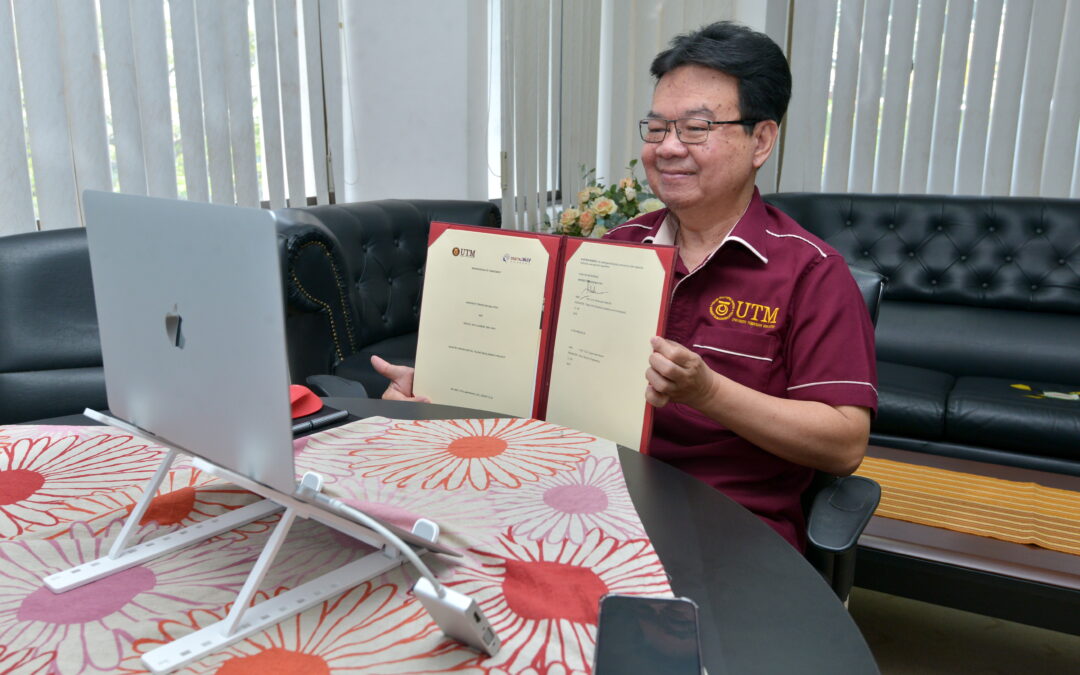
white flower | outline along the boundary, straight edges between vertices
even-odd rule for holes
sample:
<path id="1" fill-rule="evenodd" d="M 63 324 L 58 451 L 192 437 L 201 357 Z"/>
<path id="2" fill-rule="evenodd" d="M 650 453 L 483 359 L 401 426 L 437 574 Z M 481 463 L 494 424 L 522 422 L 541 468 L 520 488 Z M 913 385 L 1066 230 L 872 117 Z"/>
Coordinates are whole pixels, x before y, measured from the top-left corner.
<path id="1" fill-rule="evenodd" d="M 636 199 L 637 194 L 635 189 L 632 187 L 626 187 L 624 191 L 625 196 L 628 201 L 632 201 Z"/>
<path id="2" fill-rule="evenodd" d="M 656 198 L 650 198 L 643 201 L 639 206 L 640 212 L 642 213 L 646 213 L 658 210 L 665 207 L 664 206 L 663 202 Z"/>

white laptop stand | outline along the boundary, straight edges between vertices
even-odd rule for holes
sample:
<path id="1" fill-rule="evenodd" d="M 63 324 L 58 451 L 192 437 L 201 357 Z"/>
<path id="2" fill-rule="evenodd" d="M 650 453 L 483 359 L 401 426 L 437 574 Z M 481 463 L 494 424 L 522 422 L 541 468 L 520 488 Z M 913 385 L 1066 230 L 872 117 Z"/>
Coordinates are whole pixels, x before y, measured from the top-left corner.
<path id="1" fill-rule="evenodd" d="M 371 529 L 193 456 L 193 466 L 264 497 L 261 501 L 130 547 L 128 542 L 181 449 L 170 447 L 131 513 L 107 556 L 46 577 L 43 582 L 54 592 L 64 592 L 207 539 L 285 509 L 225 619 L 144 654 L 141 661 L 154 673 L 163 673 L 181 667 L 253 634 L 406 562 L 397 548 Z M 255 606 L 249 605 L 297 517 L 313 519 L 367 543 L 378 550 Z M 148 436 L 127 422 L 88 410 L 86 415 L 98 421 L 137 434 L 155 444 L 169 446 L 159 438 Z M 438 536 L 438 526 L 421 518 L 414 527 L 413 533 L 435 543 Z M 317 492 L 322 479 L 310 471 L 301 481 L 302 486 Z"/>

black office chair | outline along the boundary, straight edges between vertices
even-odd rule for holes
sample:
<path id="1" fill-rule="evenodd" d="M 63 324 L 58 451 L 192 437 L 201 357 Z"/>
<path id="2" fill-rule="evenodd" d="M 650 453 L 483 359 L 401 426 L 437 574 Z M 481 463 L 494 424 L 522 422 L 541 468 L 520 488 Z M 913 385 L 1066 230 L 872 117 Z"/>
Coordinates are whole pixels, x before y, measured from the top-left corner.
<path id="1" fill-rule="evenodd" d="M 871 479 L 856 475 L 837 477 L 819 472 L 804 497 L 807 513 L 808 543 L 806 557 L 823 576 L 840 599 L 845 602 L 853 585 L 857 542 L 879 503 L 881 493 L 880 486 Z M 885 278 L 876 272 L 849 267 L 862 293 L 872 321 L 876 325 L 879 304 L 884 290 Z"/>

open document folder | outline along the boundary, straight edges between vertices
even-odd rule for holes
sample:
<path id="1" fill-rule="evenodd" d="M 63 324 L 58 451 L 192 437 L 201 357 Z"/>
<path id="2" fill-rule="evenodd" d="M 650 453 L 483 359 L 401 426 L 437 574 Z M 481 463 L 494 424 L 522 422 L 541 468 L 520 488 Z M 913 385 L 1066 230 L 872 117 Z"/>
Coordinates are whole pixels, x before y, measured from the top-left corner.
<path id="1" fill-rule="evenodd" d="M 650 338 L 663 333 L 675 259 L 675 248 L 437 223 L 431 225 L 419 331 L 414 392 L 436 402 L 549 421 L 607 438 L 627 447 L 645 450 L 651 429 L 651 409 L 644 400 L 645 375 L 651 350 Z"/>

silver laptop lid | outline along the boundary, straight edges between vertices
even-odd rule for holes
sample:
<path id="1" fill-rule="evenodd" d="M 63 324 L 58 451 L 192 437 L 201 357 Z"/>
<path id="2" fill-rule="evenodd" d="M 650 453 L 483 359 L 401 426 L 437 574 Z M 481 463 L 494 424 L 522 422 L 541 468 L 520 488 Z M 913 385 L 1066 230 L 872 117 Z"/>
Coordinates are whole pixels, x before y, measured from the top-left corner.
<path id="1" fill-rule="evenodd" d="M 102 192 L 86 191 L 83 199 L 109 406 L 112 414 L 198 456 L 290 495 L 295 489 L 281 269 L 276 239 L 275 216 L 270 211 Z"/>

